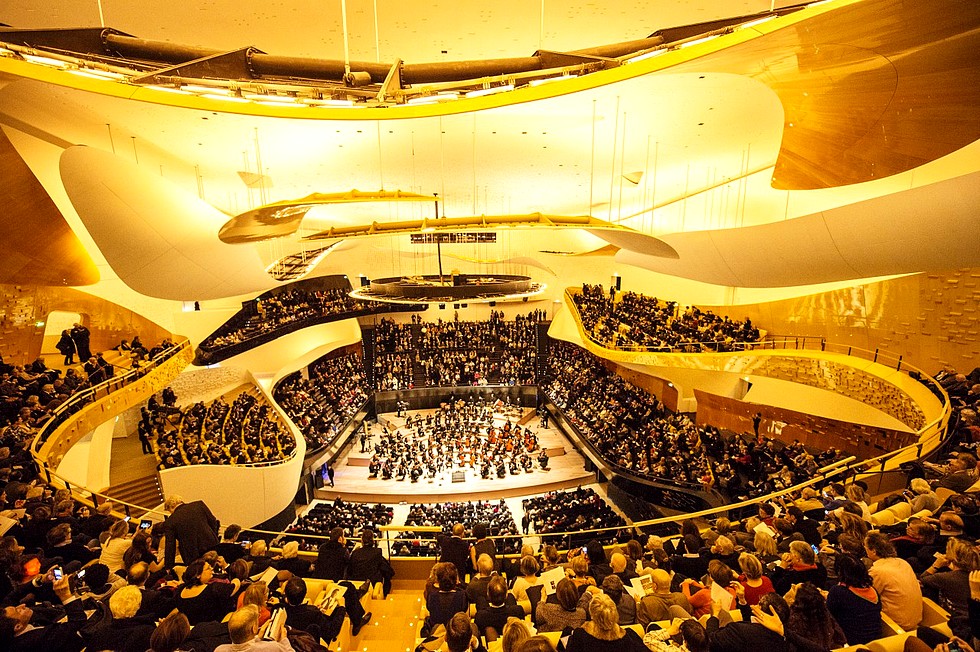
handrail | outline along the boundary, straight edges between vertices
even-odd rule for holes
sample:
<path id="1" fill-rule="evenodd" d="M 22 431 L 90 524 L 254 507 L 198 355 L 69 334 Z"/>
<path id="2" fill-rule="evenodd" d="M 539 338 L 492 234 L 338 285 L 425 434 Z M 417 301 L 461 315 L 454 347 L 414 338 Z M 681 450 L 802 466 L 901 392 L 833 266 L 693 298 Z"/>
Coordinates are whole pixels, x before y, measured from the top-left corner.
<path id="1" fill-rule="evenodd" d="M 191 345 L 186 338 L 172 346 L 165 349 L 152 358 L 147 365 L 132 368 L 127 372 L 119 376 L 115 376 L 96 385 L 74 393 L 63 403 L 53 410 L 49 419 L 42 425 L 31 446 L 31 450 L 36 459 L 41 447 L 58 426 L 62 424 L 69 416 L 86 404 L 97 398 L 103 398 L 136 380 L 143 377 L 153 369 Z M 102 390 L 106 391 L 104 397 L 97 397 Z"/>
<path id="2" fill-rule="evenodd" d="M 407 306 L 403 304 L 378 304 L 378 309 L 374 307 L 334 314 L 320 314 L 286 322 L 275 328 L 268 330 L 263 330 L 252 337 L 230 344 L 212 347 L 208 343 L 212 337 L 227 335 L 225 333 L 219 334 L 226 326 L 241 318 L 241 310 L 199 344 L 194 364 L 203 365 L 216 364 L 286 335 L 312 326 L 379 314 L 419 311 L 419 306 Z M 239 328 L 227 332 L 236 332 Z"/>
<path id="3" fill-rule="evenodd" d="M 936 383 L 943 409 L 941 414 L 918 430 L 919 441 L 915 443 L 867 460 L 854 460 L 824 467 L 817 476 L 807 481 L 773 493 L 732 504 L 728 504 L 699 511 L 635 522 L 624 527 L 645 527 L 679 522 L 684 519 L 710 516 L 771 500 L 842 475 L 853 474 L 859 478 L 861 472 L 880 465 L 883 470 L 887 463 L 914 451 L 916 459 L 921 458 L 925 452 L 930 451 L 940 444 L 944 430 L 943 425 L 952 409 L 945 391 Z M 123 505 L 126 512 L 136 509 L 151 513 L 162 513 L 161 507 L 148 508 L 125 502 L 90 489 L 78 487 L 79 492 L 82 488 L 88 495 L 81 495 L 79 499 L 87 503 L 98 504 L 90 496 L 104 499 Z M 553 538 L 565 536 L 576 536 L 620 530 L 625 526 L 617 526 L 574 531 L 542 533 L 538 536 Z M 329 539 L 328 535 L 302 534 L 249 528 L 249 531 L 275 538 L 286 536 L 308 539 Z M 34 456 L 48 477 L 56 477 L 75 493 L 72 483 L 48 468 L 46 462 Z M 386 533 L 402 528 L 406 531 L 418 531 L 418 526 L 387 526 Z M 523 535 L 513 534 L 489 537 L 493 539 L 511 539 Z M 175 352 L 188 345 L 186 340 L 170 351 Z M 54 424 L 46 435 L 52 435 L 59 424 Z M 113 381 L 108 381 L 100 385 L 107 385 Z"/>
<path id="4" fill-rule="evenodd" d="M 895 370 L 909 375 L 918 374 L 918 381 L 926 385 L 945 407 L 949 400 L 944 390 L 932 376 L 921 369 L 904 361 L 903 357 L 877 348 L 873 351 L 859 347 L 828 342 L 825 337 L 784 335 L 778 336 L 770 336 L 757 342 L 734 342 L 729 344 L 737 350 L 722 352 L 694 352 L 675 349 L 668 350 L 652 347 L 619 347 L 611 348 L 595 340 L 584 328 L 581 314 L 573 298 L 576 292 L 581 290 L 576 287 L 570 287 L 565 290 L 568 306 L 574 316 L 580 336 L 590 344 L 605 351 L 618 352 L 644 352 L 666 354 L 729 355 L 740 352 L 773 351 L 790 349 L 797 350 L 817 350 L 817 346 L 807 346 L 819 344 L 819 351 L 859 357 L 887 367 L 886 360 L 893 360 Z M 866 353 L 867 357 L 856 355 L 860 353 Z"/>

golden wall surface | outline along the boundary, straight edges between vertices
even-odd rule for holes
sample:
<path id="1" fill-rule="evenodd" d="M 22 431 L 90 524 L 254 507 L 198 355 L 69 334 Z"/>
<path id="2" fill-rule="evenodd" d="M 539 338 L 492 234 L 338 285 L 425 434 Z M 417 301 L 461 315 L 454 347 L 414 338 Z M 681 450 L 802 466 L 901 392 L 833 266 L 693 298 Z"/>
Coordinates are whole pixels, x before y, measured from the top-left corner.
<path id="1" fill-rule="evenodd" d="M 851 423 L 777 407 L 745 403 L 739 400 L 695 390 L 698 406 L 696 421 L 700 425 L 709 425 L 739 433 L 753 433 L 752 417 L 758 412 L 764 421 L 761 433 L 789 444 L 798 441 L 810 448 L 824 450 L 835 447 L 861 459 L 869 459 L 915 443 L 919 435 L 878 427 Z"/>
<path id="2" fill-rule="evenodd" d="M 766 303 L 710 307 L 713 311 L 740 319 L 747 317 L 774 337 L 786 335 L 826 338 L 828 342 L 872 350 L 880 348 L 933 375 L 946 365 L 968 372 L 980 364 L 980 267 L 932 274 L 919 274 L 797 298 Z M 974 233 L 963 237 L 977 237 Z"/>
<path id="3" fill-rule="evenodd" d="M 0 354 L 8 364 L 19 364 L 36 360 L 41 350 L 47 317 L 51 312 L 62 311 L 80 313 L 85 326 L 91 330 L 90 347 L 93 352 L 103 351 L 118 345 L 123 338 L 130 340 L 137 334 L 148 348 L 166 338 L 173 337 L 170 333 L 153 322 L 122 306 L 71 288 L 18 285 L 0 285 Z"/>

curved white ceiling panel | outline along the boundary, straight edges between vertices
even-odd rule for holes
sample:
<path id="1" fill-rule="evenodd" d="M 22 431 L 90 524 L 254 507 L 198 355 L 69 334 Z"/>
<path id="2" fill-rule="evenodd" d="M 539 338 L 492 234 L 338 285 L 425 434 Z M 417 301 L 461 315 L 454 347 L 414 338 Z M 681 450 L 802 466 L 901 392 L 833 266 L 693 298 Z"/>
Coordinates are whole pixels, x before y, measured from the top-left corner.
<path id="1" fill-rule="evenodd" d="M 980 225 L 980 173 L 975 173 L 777 223 L 744 228 L 669 234 L 660 238 L 677 252 L 678 258 L 659 257 L 641 249 L 621 250 L 615 260 L 653 271 L 721 285 L 745 287 L 784 287 L 896 274 L 923 272 L 980 265 L 980 248 L 977 244 Z M 615 242 L 622 247 L 628 242 Z"/>
<path id="2" fill-rule="evenodd" d="M 65 150 L 60 159 L 60 173 L 67 193 L 80 218 L 118 277 L 135 291 L 158 298 L 180 300 L 207 300 L 263 290 L 278 284 L 265 273 L 263 264 L 254 247 L 225 245 L 217 239 L 217 232 L 228 216 L 165 180 L 107 152 L 85 146 L 74 146 Z"/>

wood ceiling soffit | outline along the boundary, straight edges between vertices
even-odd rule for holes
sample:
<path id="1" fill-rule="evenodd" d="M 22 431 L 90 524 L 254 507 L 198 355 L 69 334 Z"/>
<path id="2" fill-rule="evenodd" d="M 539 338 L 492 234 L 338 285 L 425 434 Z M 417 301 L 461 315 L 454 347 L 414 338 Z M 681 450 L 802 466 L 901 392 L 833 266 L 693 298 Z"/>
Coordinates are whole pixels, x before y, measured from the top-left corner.
<path id="1" fill-rule="evenodd" d="M 980 3 L 969 0 L 877 0 L 854 4 L 671 69 L 676 72 L 708 71 L 747 75 L 769 86 L 779 97 L 786 112 L 783 137 L 772 180 L 773 188 L 791 190 L 828 188 L 868 181 L 904 172 L 946 155 L 980 138 L 980 57 Z"/>
<path id="2" fill-rule="evenodd" d="M 77 286 L 90 285 L 99 281 L 99 273 L 95 265 L 57 207 L 4 133 L 0 132 L 0 203 L 4 208 L 0 225 L 0 283 L 51 286 Z"/>

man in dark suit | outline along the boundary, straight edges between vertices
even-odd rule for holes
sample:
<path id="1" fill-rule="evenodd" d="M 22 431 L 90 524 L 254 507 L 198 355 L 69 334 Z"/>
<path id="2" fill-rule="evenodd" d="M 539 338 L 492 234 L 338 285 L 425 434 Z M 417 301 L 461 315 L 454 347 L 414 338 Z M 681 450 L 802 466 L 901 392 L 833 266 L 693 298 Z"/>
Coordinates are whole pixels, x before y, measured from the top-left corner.
<path id="1" fill-rule="evenodd" d="M 339 635 L 346 613 L 345 607 L 338 606 L 328 615 L 312 604 L 304 604 L 307 592 L 306 583 L 300 578 L 293 577 L 287 582 L 283 591 L 286 604 L 286 624 L 291 627 L 308 632 L 317 640 L 321 638 L 329 643 Z"/>
<path id="2" fill-rule="evenodd" d="M 0 614 L 0 648 L 9 652 L 35 652 L 39 650 L 57 650 L 61 652 L 77 652 L 85 646 L 77 631 L 87 622 L 81 601 L 71 593 L 68 575 L 61 579 L 53 582 L 52 589 L 64 607 L 66 622 L 40 623 L 40 617 L 35 618 L 35 611 L 25 605 L 8 606 Z"/>
<path id="3" fill-rule="evenodd" d="M 441 550 L 439 561 L 453 563 L 456 567 L 458 576 L 462 580 L 465 575 L 472 572 L 469 550 L 469 546 L 463 539 L 465 528 L 461 523 L 455 523 L 452 528 L 452 536 L 438 535 L 437 540 Z"/>
<path id="4" fill-rule="evenodd" d="M 524 616 L 523 608 L 517 605 L 513 596 L 508 593 L 506 582 L 501 576 L 494 575 L 489 581 L 487 588 L 487 601 L 485 607 L 478 606 L 474 621 L 483 637 L 487 635 L 487 628 L 492 627 L 497 632 L 498 636 L 502 633 L 507 620 L 512 617 L 520 619 Z"/>
<path id="5" fill-rule="evenodd" d="M 165 564 L 166 568 L 172 568 L 175 563 L 177 545 L 185 565 L 201 557 L 204 553 L 214 549 L 218 543 L 217 534 L 219 523 L 210 510 L 202 500 L 186 504 L 180 496 L 172 496 L 166 501 L 165 508 L 172 513 L 164 522 L 162 527 L 163 533 L 166 537 Z"/>
<path id="6" fill-rule="evenodd" d="M 87 360 L 91 357 L 90 342 L 90 330 L 79 323 L 75 323 L 69 334 L 75 345 L 80 361 Z"/>
<path id="7" fill-rule="evenodd" d="M 320 546 L 315 564 L 314 576 L 317 578 L 338 581 L 346 579 L 349 567 L 349 554 L 346 548 L 346 540 L 343 528 L 335 527 L 329 533 L 330 538 Z"/>

